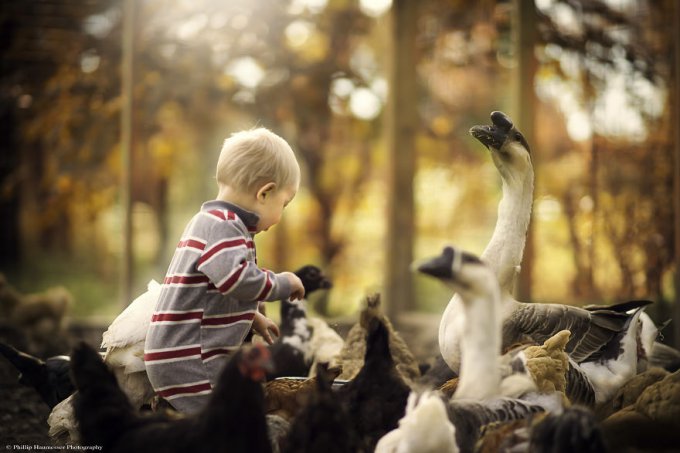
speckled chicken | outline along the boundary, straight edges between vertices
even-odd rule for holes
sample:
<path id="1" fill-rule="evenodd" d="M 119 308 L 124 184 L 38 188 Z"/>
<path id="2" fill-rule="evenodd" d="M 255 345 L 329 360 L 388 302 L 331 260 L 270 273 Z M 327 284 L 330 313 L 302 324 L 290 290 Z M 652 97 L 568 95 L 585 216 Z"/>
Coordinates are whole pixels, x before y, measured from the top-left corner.
<path id="1" fill-rule="evenodd" d="M 280 312 L 281 322 L 280 328 L 281 336 L 269 347 L 273 357 L 274 365 L 273 371 L 267 374 L 268 381 L 283 376 L 308 376 L 311 365 L 314 361 L 315 351 L 311 343 L 313 333 L 308 321 L 306 312 L 305 301 L 281 300 Z M 301 280 L 305 289 L 305 297 L 320 289 L 328 289 L 332 287 L 332 283 L 324 274 L 320 268 L 307 264 L 294 272 Z"/>
<path id="2" fill-rule="evenodd" d="M 309 403 L 313 394 L 316 390 L 318 386 L 317 382 L 318 376 L 306 379 L 294 379 L 280 378 L 266 383 L 264 391 L 265 397 L 265 411 L 267 415 L 278 415 L 289 421 L 293 419 L 305 405 Z M 328 374 L 327 378 L 333 380 L 340 374 L 341 370 L 339 367 L 328 369 Z"/>
<path id="3" fill-rule="evenodd" d="M 420 377 L 420 372 L 417 361 L 402 338 L 394 328 L 389 319 L 381 311 L 381 303 L 379 293 L 366 297 L 365 305 L 360 314 L 359 321 L 350 330 L 345 340 L 345 344 L 340 354 L 339 361 L 343 370 L 340 379 L 353 379 L 362 368 L 366 351 L 366 332 L 371 319 L 379 319 L 389 333 L 389 349 L 397 370 L 406 383 L 410 385 Z"/>

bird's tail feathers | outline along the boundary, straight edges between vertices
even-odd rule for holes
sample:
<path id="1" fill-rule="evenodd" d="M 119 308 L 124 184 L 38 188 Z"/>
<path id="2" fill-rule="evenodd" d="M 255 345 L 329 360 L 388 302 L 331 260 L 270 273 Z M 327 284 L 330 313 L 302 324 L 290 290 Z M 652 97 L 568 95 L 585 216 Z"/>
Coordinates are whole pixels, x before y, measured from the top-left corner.
<path id="1" fill-rule="evenodd" d="M 137 417 L 127 397 L 120 388 L 114 375 L 108 368 L 97 351 L 84 343 L 80 343 L 73 351 L 71 359 L 71 368 L 73 379 L 78 390 L 74 403 L 75 414 L 80 427 L 82 438 L 85 445 L 111 445 L 114 439 L 118 438 L 120 431 L 125 429 L 125 426 Z"/>

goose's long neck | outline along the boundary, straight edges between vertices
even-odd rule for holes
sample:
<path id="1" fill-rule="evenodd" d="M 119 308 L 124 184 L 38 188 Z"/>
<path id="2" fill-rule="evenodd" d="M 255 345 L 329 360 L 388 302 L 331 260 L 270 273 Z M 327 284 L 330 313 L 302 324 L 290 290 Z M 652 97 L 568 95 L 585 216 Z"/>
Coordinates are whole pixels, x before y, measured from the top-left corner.
<path id="1" fill-rule="evenodd" d="M 484 399 L 498 395 L 501 381 L 500 356 L 501 350 L 501 312 L 500 289 L 496 286 L 491 293 L 491 301 L 481 297 L 463 301 L 466 321 L 461 342 L 461 360 L 458 387 L 454 395 L 455 399 L 463 398 Z"/>
<path id="2" fill-rule="evenodd" d="M 516 270 L 521 263 L 526 240 L 527 232 L 530 220 L 533 196 L 533 183 L 534 177 L 532 170 L 524 179 L 503 179 L 502 198 L 499 204 L 497 222 L 491 239 L 480 258 L 487 263 L 494 271 L 498 278 L 501 289 L 511 293 Z"/>

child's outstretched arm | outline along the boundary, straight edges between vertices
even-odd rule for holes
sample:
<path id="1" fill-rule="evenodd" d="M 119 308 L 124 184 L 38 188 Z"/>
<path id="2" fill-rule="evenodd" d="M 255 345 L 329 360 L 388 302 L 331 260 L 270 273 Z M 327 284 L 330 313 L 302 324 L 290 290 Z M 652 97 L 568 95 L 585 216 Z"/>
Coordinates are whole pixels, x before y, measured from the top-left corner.
<path id="1" fill-rule="evenodd" d="M 254 261 L 249 260 L 250 251 L 254 246 L 251 238 L 245 236 L 234 220 L 228 217 L 223 220 L 217 222 L 211 227 L 207 240 L 197 264 L 197 270 L 204 274 L 217 289 L 223 294 L 229 294 L 242 301 L 269 301 L 287 298 L 293 294 L 300 295 L 301 283 L 295 274 L 285 273 L 276 274 L 271 271 L 259 268 Z M 305 293 L 302 287 L 302 295 Z"/>

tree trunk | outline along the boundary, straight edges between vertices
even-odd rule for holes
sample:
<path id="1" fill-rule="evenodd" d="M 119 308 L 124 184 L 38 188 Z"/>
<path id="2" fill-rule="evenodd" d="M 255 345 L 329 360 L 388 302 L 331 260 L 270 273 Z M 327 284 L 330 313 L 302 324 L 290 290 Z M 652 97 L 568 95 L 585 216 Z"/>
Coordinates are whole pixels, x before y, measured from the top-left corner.
<path id="1" fill-rule="evenodd" d="M 0 239 L 0 272 L 5 272 L 16 267 L 19 262 L 21 255 L 20 245 L 21 241 L 19 229 L 19 208 L 20 204 L 19 179 L 16 174 L 19 164 L 19 145 L 16 134 L 17 125 L 15 119 L 14 98 L 4 99 L 0 113 L 0 133 L 3 139 L 0 143 Z"/>
<path id="2" fill-rule="evenodd" d="M 515 0 L 515 23 L 514 29 L 517 60 L 516 85 L 516 100 L 515 105 L 517 109 L 518 117 L 517 125 L 530 145 L 535 143 L 534 123 L 535 115 L 536 97 L 534 89 L 534 83 L 537 65 L 534 51 L 537 40 L 537 17 L 534 2 L 526 0 Z M 534 233 L 533 222 L 530 222 L 528 230 L 522 265 L 516 289 L 516 296 L 522 301 L 530 301 L 532 296 L 532 276 L 534 264 Z M 535 172 L 537 172 L 536 154 L 532 154 L 532 159 Z"/>
<path id="3" fill-rule="evenodd" d="M 120 282 L 120 305 L 124 308 L 131 302 L 132 290 L 133 259 L 132 232 L 132 165 L 133 129 L 134 123 L 133 119 L 134 105 L 133 99 L 134 75 L 134 53 L 136 22 L 135 17 L 138 10 L 133 0 L 124 0 L 123 9 L 123 15 L 122 48 L 123 52 L 121 70 L 121 79 L 122 83 L 121 90 L 122 101 L 121 116 L 121 180 L 120 201 L 123 213 L 122 230 L 122 256 Z"/>

